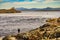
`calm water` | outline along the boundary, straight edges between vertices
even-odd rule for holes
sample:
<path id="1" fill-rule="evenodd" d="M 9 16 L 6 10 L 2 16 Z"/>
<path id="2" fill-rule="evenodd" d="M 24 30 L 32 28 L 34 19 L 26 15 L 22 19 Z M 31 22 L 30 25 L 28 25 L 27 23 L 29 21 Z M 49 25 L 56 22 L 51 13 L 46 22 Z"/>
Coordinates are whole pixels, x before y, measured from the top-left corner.
<path id="1" fill-rule="evenodd" d="M 22 11 L 22 13 L 10 14 L 0 14 L 0 36 L 2 36 L 12 34 L 16 34 L 17 32 L 18 27 L 21 31 L 22 32 L 27 32 L 28 31 L 39 27 L 45 23 L 47 23 L 44 21 L 48 18 L 56 17 L 60 17 L 60 12 L 59 11 L 55 12 L 56 11 L 52 12 L 48 11 L 49 12 L 44 11 L 46 12 L 33 11 L 27 11 L 29 12 L 25 11 Z"/>

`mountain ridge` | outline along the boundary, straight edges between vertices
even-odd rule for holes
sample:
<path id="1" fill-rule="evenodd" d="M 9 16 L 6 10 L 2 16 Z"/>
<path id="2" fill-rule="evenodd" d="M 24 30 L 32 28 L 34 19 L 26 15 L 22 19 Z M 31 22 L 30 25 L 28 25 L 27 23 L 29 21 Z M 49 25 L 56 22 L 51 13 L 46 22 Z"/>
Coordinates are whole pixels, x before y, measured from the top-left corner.
<path id="1" fill-rule="evenodd" d="M 60 11 L 60 8 L 49 8 L 51 7 L 43 8 L 33 8 L 27 9 L 29 8 L 25 8 L 21 7 L 23 8 L 16 8 L 16 10 L 22 10 L 22 11 L 26 10 L 29 11 L 27 10 L 38 11 Z"/>

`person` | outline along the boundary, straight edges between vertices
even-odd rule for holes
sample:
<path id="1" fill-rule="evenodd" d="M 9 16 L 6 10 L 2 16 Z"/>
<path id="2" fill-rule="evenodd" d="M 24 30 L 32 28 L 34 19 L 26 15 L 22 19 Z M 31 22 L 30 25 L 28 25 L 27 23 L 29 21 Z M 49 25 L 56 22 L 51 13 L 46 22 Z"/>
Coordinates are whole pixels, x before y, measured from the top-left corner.
<path id="1" fill-rule="evenodd" d="M 18 33 L 20 33 L 20 29 L 18 29 Z"/>

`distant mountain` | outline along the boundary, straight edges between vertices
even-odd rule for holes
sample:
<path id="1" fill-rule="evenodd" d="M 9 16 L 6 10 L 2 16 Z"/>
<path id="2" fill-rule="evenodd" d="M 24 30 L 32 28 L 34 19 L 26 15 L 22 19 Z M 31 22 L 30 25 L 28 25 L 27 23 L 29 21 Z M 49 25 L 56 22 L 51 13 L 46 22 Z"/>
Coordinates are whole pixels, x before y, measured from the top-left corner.
<path id="1" fill-rule="evenodd" d="M 29 10 L 26 8 L 20 7 L 22 8 L 16 8 L 16 10 Z"/>
<path id="2" fill-rule="evenodd" d="M 52 8 L 49 7 L 45 8 L 41 8 L 43 9 L 39 8 L 33 8 L 29 9 L 25 8 L 16 8 L 16 10 L 20 10 L 25 11 L 23 10 L 31 11 L 29 10 L 34 11 L 60 11 L 60 8 Z"/>
<path id="3" fill-rule="evenodd" d="M 30 8 L 32 9 L 24 8 L 16 8 L 16 10 L 41 10 L 38 8 Z"/>
<path id="4" fill-rule="evenodd" d="M 29 10 L 42 10 L 39 8 L 32 8 Z"/>
<path id="5" fill-rule="evenodd" d="M 59 11 L 60 9 L 60 8 L 54 8 L 46 7 L 48 8 L 44 8 L 40 10 L 50 10 L 55 11 L 53 10 Z"/>

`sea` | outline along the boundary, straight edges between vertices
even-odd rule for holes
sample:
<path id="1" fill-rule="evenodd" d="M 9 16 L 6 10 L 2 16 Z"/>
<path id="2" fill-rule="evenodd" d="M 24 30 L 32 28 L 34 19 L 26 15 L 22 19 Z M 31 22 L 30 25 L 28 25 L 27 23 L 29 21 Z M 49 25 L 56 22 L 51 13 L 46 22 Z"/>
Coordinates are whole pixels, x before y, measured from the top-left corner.
<path id="1" fill-rule="evenodd" d="M 13 34 L 18 34 L 18 29 L 20 29 L 20 33 L 28 32 L 29 31 L 37 28 L 41 26 L 47 22 L 45 21 L 49 18 L 56 18 L 60 17 L 60 11 L 23 11 L 20 13 L 3 13 L 5 14 L 1 13 L 0 16 L 0 36 L 12 35 Z"/>

